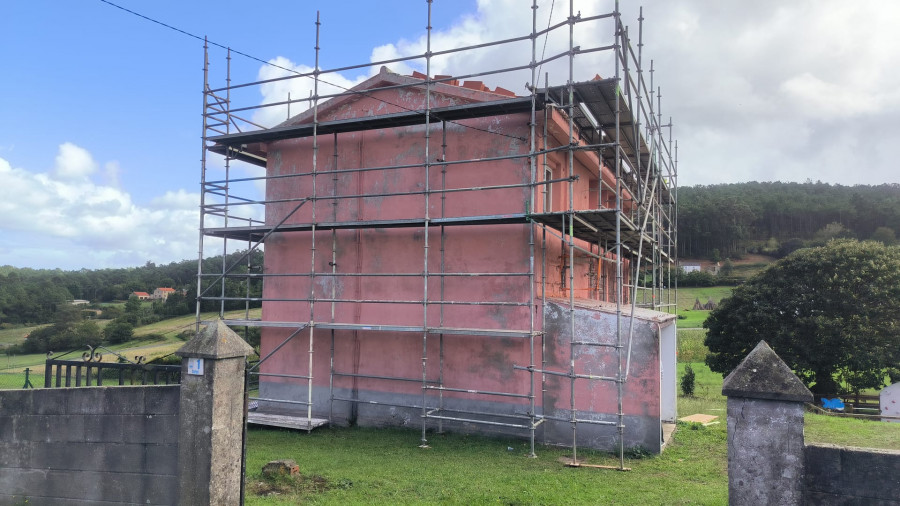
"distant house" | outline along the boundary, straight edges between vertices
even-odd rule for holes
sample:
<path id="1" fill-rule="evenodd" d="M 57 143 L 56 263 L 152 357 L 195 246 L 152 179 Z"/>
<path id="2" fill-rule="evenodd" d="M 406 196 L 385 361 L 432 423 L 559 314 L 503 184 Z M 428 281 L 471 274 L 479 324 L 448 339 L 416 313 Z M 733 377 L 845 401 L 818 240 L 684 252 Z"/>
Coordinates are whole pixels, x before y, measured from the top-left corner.
<path id="1" fill-rule="evenodd" d="M 90 301 L 89 300 L 79 299 L 75 299 L 71 301 L 69 301 L 69 304 L 74 305 L 89 305 Z"/>
<path id="2" fill-rule="evenodd" d="M 699 272 L 703 269 L 700 263 L 681 263 L 681 267 L 684 273 Z"/>
<path id="3" fill-rule="evenodd" d="M 154 300 L 163 300 L 163 301 L 167 300 L 168 296 L 176 292 L 174 289 L 175 288 L 162 287 L 156 288 L 150 298 Z"/>
<path id="4" fill-rule="evenodd" d="M 151 299 L 151 295 L 146 292 L 133 292 L 132 295 L 137 297 L 140 300 L 147 300 Z"/>

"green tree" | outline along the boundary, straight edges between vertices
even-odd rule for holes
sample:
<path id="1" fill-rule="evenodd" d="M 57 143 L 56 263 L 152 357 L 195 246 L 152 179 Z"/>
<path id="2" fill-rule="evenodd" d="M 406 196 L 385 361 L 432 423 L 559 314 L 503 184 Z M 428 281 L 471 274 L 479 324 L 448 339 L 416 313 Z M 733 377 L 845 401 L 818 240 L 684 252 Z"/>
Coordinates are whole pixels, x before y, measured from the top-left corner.
<path id="1" fill-rule="evenodd" d="M 814 239 L 817 243 L 822 244 L 834 239 L 851 238 L 853 234 L 843 224 L 836 222 L 830 222 L 815 233 Z"/>
<path id="2" fill-rule="evenodd" d="M 760 340 L 766 340 L 773 349 L 816 394 L 830 394 L 839 391 L 837 380 L 843 380 L 851 390 L 882 387 L 885 376 L 896 372 L 900 359 L 900 269 L 900 248 L 885 246 L 879 243 L 835 240 L 822 247 L 801 249 L 774 264 L 735 289 L 730 297 L 723 300 L 703 324 L 708 331 L 705 343 L 711 352 L 705 361 L 714 372 L 728 373 L 745 357 Z"/>
<path id="3" fill-rule="evenodd" d="M 888 246 L 892 246 L 897 244 L 897 239 L 894 230 L 890 228 L 886 227 L 877 227 L 871 236 L 871 240 L 880 242 Z"/>
<path id="4" fill-rule="evenodd" d="M 101 343 L 103 338 L 102 332 L 97 323 L 91 320 L 85 320 L 73 326 L 72 333 L 72 338 L 71 343 L 73 348 L 80 348 L 86 346 L 90 346 L 95 347 Z"/>
<path id="5" fill-rule="evenodd" d="M 734 267 L 733 263 L 730 258 L 726 258 L 721 268 L 720 273 L 723 276 L 732 276 L 734 272 Z"/>
<path id="6" fill-rule="evenodd" d="M 131 295 L 125 304 L 125 308 L 124 309 L 126 313 L 136 314 L 140 314 L 142 308 L 142 304 L 140 300 L 137 296 Z"/>
<path id="7" fill-rule="evenodd" d="M 115 344 L 130 341 L 133 337 L 133 326 L 125 320 L 115 320 L 104 326 L 103 335 L 105 341 L 111 344 Z"/>

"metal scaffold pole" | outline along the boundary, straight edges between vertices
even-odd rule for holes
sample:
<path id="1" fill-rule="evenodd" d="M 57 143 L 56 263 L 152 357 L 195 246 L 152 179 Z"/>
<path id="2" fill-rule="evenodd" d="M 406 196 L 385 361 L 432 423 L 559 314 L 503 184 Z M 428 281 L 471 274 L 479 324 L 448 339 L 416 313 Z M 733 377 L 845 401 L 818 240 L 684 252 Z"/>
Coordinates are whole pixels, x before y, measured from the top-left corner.
<path id="1" fill-rule="evenodd" d="M 423 291 L 423 304 L 422 365 L 422 430 L 420 446 L 426 448 L 428 444 L 426 435 L 428 416 L 427 396 L 428 390 L 427 365 L 428 323 L 428 286 L 429 270 L 428 266 L 429 246 L 430 211 L 430 137 L 431 103 L 431 30 L 432 0 L 426 0 L 427 8 L 425 67 L 424 152 L 424 216 Z"/>
<path id="2" fill-rule="evenodd" d="M 319 12 L 317 10 L 316 23 L 316 34 L 313 99 L 312 170 L 311 184 L 312 188 L 311 228 L 310 239 L 311 243 L 310 264 L 310 288 L 309 315 L 307 389 L 307 423 L 310 430 L 312 426 L 314 345 L 315 319 L 316 254 L 317 197 L 318 152 L 319 148 L 318 131 L 318 110 L 320 31 L 321 24 Z"/>
<path id="3" fill-rule="evenodd" d="M 223 198 L 223 224 L 225 228 L 229 226 L 229 201 L 231 157 L 226 155 L 224 162 L 225 162 L 225 183 L 221 185 L 221 189 L 224 193 Z M 228 238 L 223 238 L 222 243 L 222 263 L 221 270 L 222 274 L 220 291 L 221 297 L 219 312 L 219 317 L 224 319 L 225 311 L 226 283 L 226 276 L 228 273 L 226 262 L 228 251 Z M 231 51 L 228 47 L 226 55 L 226 90 L 225 107 L 230 108 L 231 78 Z M 226 120 L 225 128 L 226 136 L 231 130 L 231 121 Z"/>
<path id="4" fill-rule="evenodd" d="M 200 331 L 201 295 L 203 288 L 203 268 L 204 244 L 206 184 L 207 168 L 207 153 L 208 93 L 210 88 L 209 83 L 209 50 L 208 41 L 204 38 L 203 86 L 202 126 L 201 139 L 201 171 L 200 216 L 198 245 L 197 292 L 195 311 L 195 333 Z"/>
<path id="5" fill-rule="evenodd" d="M 617 85 L 615 101 L 615 154 L 616 188 L 616 222 L 615 226 L 616 274 L 616 362 L 618 367 L 617 378 L 617 425 L 619 460 L 620 468 L 624 468 L 624 421 L 623 394 L 624 386 L 622 377 L 623 373 L 622 360 L 622 309 L 624 290 L 622 248 L 622 216 L 623 212 L 622 193 L 622 160 L 621 127 L 621 88 Z M 618 0 L 615 2 L 615 36 L 616 40 L 615 73 L 616 82 L 621 84 L 620 55 L 622 51 L 623 37 L 621 26 Z"/>
<path id="6" fill-rule="evenodd" d="M 529 350 L 529 392 L 530 404 L 529 408 L 530 422 L 529 434 L 530 444 L 529 457 L 536 457 L 535 446 L 535 441 L 537 422 L 535 384 L 535 312 L 537 308 L 535 304 L 535 281 L 534 277 L 535 261 L 535 225 L 529 222 L 529 320 L 529 338 L 528 342 Z M 526 212 L 536 212 L 535 206 L 536 156 L 536 124 L 537 118 L 536 111 L 538 87 L 537 82 L 538 78 L 536 57 L 537 47 L 537 0 L 532 0 L 532 9 L 531 59 L 530 63 L 531 77 L 530 83 L 531 93 L 531 107 L 529 123 L 529 163 L 531 188 L 529 199 L 526 204 Z"/>
<path id="7" fill-rule="evenodd" d="M 567 185 L 568 195 L 568 206 L 567 221 L 563 236 L 568 232 L 568 250 L 566 259 L 568 275 L 569 320 L 570 332 L 569 357 L 571 425 L 572 431 L 572 463 L 577 465 L 577 422 L 576 395 L 575 344 L 577 339 L 575 331 L 574 272 L 574 211 L 574 152 L 572 148 L 575 142 L 574 109 L 574 63 L 575 57 L 574 34 L 575 21 L 574 0 L 570 0 L 568 21 L 569 39 L 568 72 L 566 109 L 568 119 L 568 133 L 567 168 L 569 180 Z"/>

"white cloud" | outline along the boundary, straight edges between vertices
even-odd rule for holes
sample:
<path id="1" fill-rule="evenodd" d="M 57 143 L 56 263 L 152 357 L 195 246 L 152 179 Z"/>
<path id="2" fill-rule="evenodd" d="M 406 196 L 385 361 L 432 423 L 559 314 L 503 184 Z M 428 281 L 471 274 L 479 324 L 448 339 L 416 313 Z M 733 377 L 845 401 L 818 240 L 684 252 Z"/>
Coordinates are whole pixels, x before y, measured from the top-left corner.
<path id="1" fill-rule="evenodd" d="M 663 119 L 673 118 L 675 139 L 679 141 L 679 179 L 682 184 L 706 184 L 755 180 L 822 181 L 845 184 L 876 184 L 898 180 L 890 148 L 900 136 L 900 65 L 900 44 L 896 44 L 896 20 L 900 18 L 900 2 L 817 0 L 738 2 L 698 2 L 690 0 L 648 0 L 644 2 L 621 2 L 623 24 L 629 25 L 633 47 L 637 50 L 639 5 L 643 5 L 643 54 L 645 70 L 653 60 L 655 86 L 661 87 Z M 533 24 L 530 3 L 519 0 L 478 0 L 477 11 L 460 18 L 453 26 L 432 32 L 432 52 L 528 34 Z M 463 75 L 528 64 L 532 54 L 529 40 L 513 45 L 492 47 L 432 58 L 431 74 Z M 370 62 L 425 53 L 427 40 L 423 34 L 399 34 L 395 42 L 374 47 L 369 56 Z M 588 53 L 575 58 L 574 80 L 614 76 L 614 64 L 608 53 Z M 612 43 L 612 22 L 606 20 L 576 28 L 574 46 L 594 47 Z M 529 70 L 472 78 L 525 95 L 525 83 L 533 80 Z M 540 0 L 536 17 L 539 30 L 569 17 L 569 2 Z M 537 40 L 537 59 L 563 54 L 569 47 L 568 30 L 564 28 Z M 569 77 L 567 57 L 543 64 L 538 82 L 549 72 L 550 85 L 564 84 Z M 573 13 L 585 17 L 613 10 L 613 0 L 575 0 Z M 423 59 L 389 65 L 396 73 L 425 72 Z M 274 83 L 264 94 L 264 101 L 284 100 L 287 93 L 283 83 Z M 260 79 L 277 75 L 277 70 L 261 68 Z M 310 71 L 310 66 L 280 60 L 301 71 Z M 292 90 L 292 98 L 308 93 L 308 87 Z M 361 80 L 338 78 L 345 88 Z M 280 122 L 288 116 L 283 107 L 275 115 Z"/>
<path id="2" fill-rule="evenodd" d="M 264 84 L 259 87 L 262 95 L 262 104 L 270 104 L 288 101 L 289 97 L 292 101 L 310 98 L 314 90 L 315 80 L 310 77 L 298 77 Z M 278 124 L 310 107 L 310 102 L 306 100 L 301 102 L 267 107 L 254 111 L 252 121 L 263 126 L 270 127 Z M 309 66 L 295 63 L 284 57 L 279 56 L 269 61 L 272 65 L 264 65 L 260 68 L 258 77 L 260 81 L 290 76 L 296 73 L 305 74 L 310 72 L 314 69 Z M 349 89 L 365 80 L 366 76 L 359 76 L 353 79 L 347 78 L 338 74 L 329 74 L 322 77 L 319 83 L 318 92 L 319 96 L 340 93 Z"/>
<path id="3" fill-rule="evenodd" d="M 84 179 L 97 171 L 97 164 L 86 150 L 71 143 L 66 142 L 59 147 L 59 152 L 55 159 L 55 175 L 60 179 L 72 180 L 73 179 Z"/>
<path id="4" fill-rule="evenodd" d="M 140 206 L 134 203 L 130 194 L 118 188 L 117 178 L 109 175 L 119 173 L 118 163 L 110 162 L 104 165 L 107 182 L 96 183 L 89 177 L 97 171 L 97 164 L 85 149 L 70 143 L 60 145 L 54 169 L 44 173 L 13 167 L 7 160 L 0 158 L 0 216 L 0 226 L 4 230 L 0 239 L 0 249 L 12 252 L 3 262 L 19 266 L 74 268 L 140 265 L 147 261 L 168 262 L 190 258 L 195 255 L 199 220 L 199 196 L 181 190 L 169 192 L 153 200 L 149 206 Z"/>
<path id="5" fill-rule="evenodd" d="M 104 184 L 115 188 L 120 188 L 120 179 L 121 167 L 117 161 L 112 161 L 104 163 Z"/>

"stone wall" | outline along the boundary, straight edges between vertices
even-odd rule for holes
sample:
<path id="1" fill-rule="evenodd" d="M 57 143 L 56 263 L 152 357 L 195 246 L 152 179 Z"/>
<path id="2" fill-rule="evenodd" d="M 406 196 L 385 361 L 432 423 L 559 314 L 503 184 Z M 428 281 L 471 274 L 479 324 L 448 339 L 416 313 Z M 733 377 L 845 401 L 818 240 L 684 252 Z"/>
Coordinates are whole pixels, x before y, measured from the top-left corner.
<path id="1" fill-rule="evenodd" d="M 242 504 L 241 469 L 245 362 L 252 349 L 220 320 L 209 324 L 175 353 L 182 357 L 182 385 L 93 387 L 0 391 L 0 506 L 28 504 L 55 506 L 97 504 L 186 505 L 197 506 Z"/>
<path id="2" fill-rule="evenodd" d="M 723 394 L 728 396 L 728 455 L 729 505 L 777 504 L 782 505 L 833 505 L 870 504 L 882 506 L 900 506 L 900 451 L 840 447 L 831 445 L 805 445 L 803 431 L 805 403 L 814 400 L 809 391 L 765 342 L 761 342 L 723 382 Z"/>
<path id="3" fill-rule="evenodd" d="M 29 503 L 46 505 L 93 504 L 104 501 L 122 504 L 175 504 L 177 500 L 177 472 L 179 409 L 179 386 L 69 388 L 2 391 L 0 395 L 0 506 Z"/>
<path id="4" fill-rule="evenodd" d="M 900 451 L 867 449 L 818 444 L 805 446 L 805 477 L 803 483 L 803 495 L 807 504 L 827 505 L 870 504 L 900 506 Z"/>

